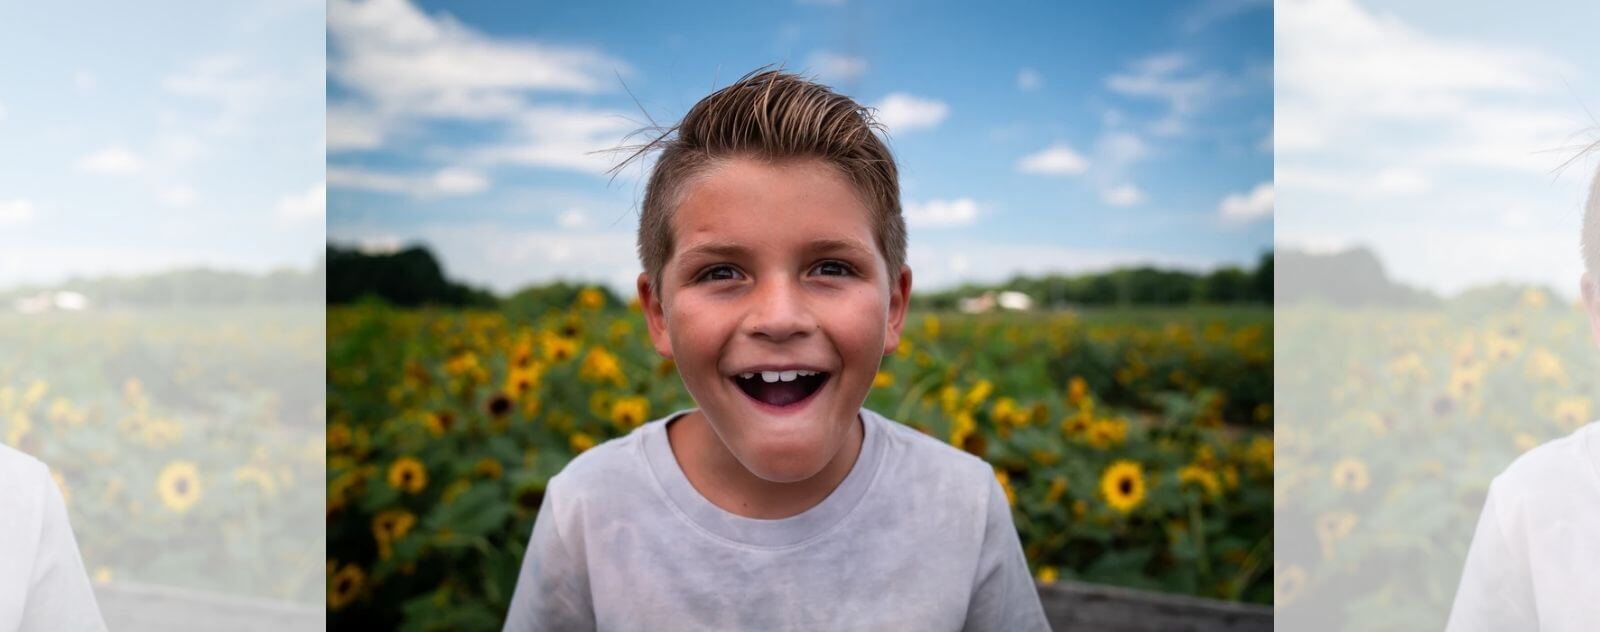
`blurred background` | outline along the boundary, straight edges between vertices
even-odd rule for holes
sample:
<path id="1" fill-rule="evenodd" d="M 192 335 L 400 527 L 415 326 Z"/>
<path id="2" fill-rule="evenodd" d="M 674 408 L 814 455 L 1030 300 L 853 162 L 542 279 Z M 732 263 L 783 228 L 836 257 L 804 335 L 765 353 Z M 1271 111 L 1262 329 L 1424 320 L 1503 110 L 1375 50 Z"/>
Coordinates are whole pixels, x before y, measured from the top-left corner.
<path id="1" fill-rule="evenodd" d="M 1597 355 L 1578 302 L 1580 218 L 1598 157 L 1579 153 L 1600 138 L 1600 86 L 1592 39 L 1553 25 L 1596 22 L 1600 11 L 1593 3 L 1548 1 L 1515 6 L 1431 1 L 1293 0 L 1277 4 L 1276 180 L 1283 207 L 1277 217 L 1276 392 L 1277 406 L 1276 551 L 1278 623 L 1292 629 L 1417 630 L 1444 627 L 1490 481 L 1526 450 L 1571 433 L 1595 418 Z"/>
<path id="2" fill-rule="evenodd" d="M 217 622 L 196 614 L 228 602 L 255 614 L 255 625 L 319 625 L 325 590 L 322 474 L 324 470 L 323 147 L 323 3 L 264 1 L 216 4 L 84 2 L 0 5 L 0 120 L 0 440 L 47 463 L 64 495 L 78 543 L 110 629 L 176 628 Z"/>
<path id="3" fill-rule="evenodd" d="M 692 403 L 671 366 L 651 351 L 634 299 L 636 211 L 649 161 L 608 177 L 631 133 L 654 123 L 671 125 L 702 97 L 760 66 L 775 65 L 819 79 L 875 109 L 898 160 L 916 284 L 906 343 L 886 360 L 866 405 L 989 460 L 1009 494 L 1030 567 L 1042 586 L 1086 582 L 1259 605 L 1272 602 L 1272 436 L 1273 14 L 1269 2 L 1239 0 L 1070 7 L 1012 3 L 982 7 L 845 0 L 719 6 L 576 5 L 334 0 L 327 15 L 328 621 L 335 626 L 498 628 L 547 482 L 577 453 Z"/>

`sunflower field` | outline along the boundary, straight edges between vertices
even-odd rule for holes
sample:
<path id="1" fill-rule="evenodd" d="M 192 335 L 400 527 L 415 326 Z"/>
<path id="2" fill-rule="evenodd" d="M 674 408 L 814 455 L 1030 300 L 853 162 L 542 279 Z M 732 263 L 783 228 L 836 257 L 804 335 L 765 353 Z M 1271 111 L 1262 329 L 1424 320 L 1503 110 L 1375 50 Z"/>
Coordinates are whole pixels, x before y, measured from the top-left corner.
<path id="1" fill-rule="evenodd" d="M 323 602 L 322 531 L 315 521 L 322 494 L 320 481 L 325 465 L 323 386 L 320 371 L 324 342 L 323 309 L 308 307 L 228 308 L 0 315 L 0 441 L 45 461 L 61 489 L 87 571 L 96 582 L 132 582 L 314 605 Z"/>
<path id="2" fill-rule="evenodd" d="M 1482 293 L 1480 299 L 1426 309 L 1372 308 L 1357 310 L 1308 305 L 1277 310 L 1280 400 L 1275 493 L 1278 531 L 1276 598 L 1280 623 L 1292 628 L 1388 630 L 1443 629 L 1491 480 L 1528 449 L 1569 434 L 1594 419 L 1599 363 L 1581 310 L 1540 290 Z"/>
<path id="3" fill-rule="evenodd" d="M 1263 308 L 1128 310 L 1083 313 L 911 314 L 900 349 L 885 359 L 866 406 L 988 460 L 1008 495 L 1029 563 L 1041 582 L 1069 579 L 1259 603 L 1272 600 L 1272 318 Z M 576 454 L 672 412 L 693 406 L 671 364 L 655 354 L 636 306 L 611 308 L 600 291 L 590 289 L 569 306 L 534 317 L 484 310 L 399 310 L 372 304 L 328 309 L 327 606 L 333 628 L 499 629 L 546 484 Z"/>

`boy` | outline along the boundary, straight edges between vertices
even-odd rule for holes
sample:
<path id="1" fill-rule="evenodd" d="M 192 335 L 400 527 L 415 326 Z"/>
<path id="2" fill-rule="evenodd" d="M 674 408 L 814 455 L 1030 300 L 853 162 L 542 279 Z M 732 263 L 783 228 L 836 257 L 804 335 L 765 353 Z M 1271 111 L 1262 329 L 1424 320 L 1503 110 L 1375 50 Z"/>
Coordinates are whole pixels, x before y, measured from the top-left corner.
<path id="1" fill-rule="evenodd" d="M 37 459 L 0 443 L 0 630 L 51 632 L 104 631 L 106 627 L 102 619 L 70 526 L 65 502 L 47 467 Z"/>
<path id="2" fill-rule="evenodd" d="M 1600 630 L 1600 422 L 1594 422 L 1567 436 L 1527 452 L 1493 481 L 1469 552 L 1447 628 L 1449 632 L 1516 630 Z M 1600 345 L 1600 175 L 1598 171 L 1585 210 L 1583 245 L 1587 271 L 1579 284 L 1593 339 Z"/>
<path id="3" fill-rule="evenodd" d="M 673 361 L 698 408 L 669 415 L 580 455 L 549 483 L 505 623 L 506 630 L 633 629 L 670 630 L 1048 630 L 1002 490 L 987 463 L 862 408 L 882 358 L 897 347 L 911 288 L 895 163 L 863 107 L 825 87 L 776 70 L 750 74 L 697 103 L 676 128 L 641 150 L 661 149 L 645 193 L 639 232 L 639 297 L 656 350 Z"/>

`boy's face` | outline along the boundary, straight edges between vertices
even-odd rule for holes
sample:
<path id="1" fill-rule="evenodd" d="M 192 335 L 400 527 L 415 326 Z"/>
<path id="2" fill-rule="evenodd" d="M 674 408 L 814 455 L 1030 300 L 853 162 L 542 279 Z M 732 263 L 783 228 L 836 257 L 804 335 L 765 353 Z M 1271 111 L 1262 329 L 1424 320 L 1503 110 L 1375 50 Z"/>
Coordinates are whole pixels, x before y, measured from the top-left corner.
<path id="1" fill-rule="evenodd" d="M 656 350 L 675 361 L 686 387 L 720 440 L 749 472 L 771 482 L 798 482 L 819 473 L 843 446 L 884 356 L 898 345 L 910 287 L 910 269 L 903 266 L 899 281 L 892 288 L 885 258 L 877 247 L 868 212 L 845 177 L 820 160 L 795 160 L 772 163 L 737 157 L 715 166 L 688 186 L 674 217 L 674 249 L 661 274 L 660 301 L 652 295 L 647 274 L 639 276 L 638 289 Z"/>

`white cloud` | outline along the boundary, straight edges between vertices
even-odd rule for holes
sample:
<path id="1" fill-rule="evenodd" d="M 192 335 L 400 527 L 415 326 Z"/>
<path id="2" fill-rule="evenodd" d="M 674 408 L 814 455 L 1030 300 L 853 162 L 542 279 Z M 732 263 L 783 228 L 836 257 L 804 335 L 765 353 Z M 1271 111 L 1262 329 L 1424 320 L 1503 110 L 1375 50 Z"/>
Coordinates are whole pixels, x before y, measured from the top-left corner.
<path id="1" fill-rule="evenodd" d="M 174 95 L 209 102 L 217 108 L 214 116 L 203 124 L 205 133 L 220 135 L 231 135 L 253 131 L 254 123 L 267 109 L 275 106 L 274 101 L 296 93 L 296 89 L 307 82 L 287 81 L 264 70 L 253 67 L 243 56 L 223 54 L 200 57 L 162 79 L 161 84 L 166 91 Z"/>
<path id="2" fill-rule="evenodd" d="M 1145 58 L 1135 63 L 1132 71 L 1112 75 L 1107 80 L 1107 87 L 1122 95 L 1153 98 L 1166 101 L 1175 112 L 1190 112 L 1211 95 L 1219 86 L 1220 77 L 1214 73 L 1193 74 L 1184 72 L 1191 66 L 1191 60 L 1181 53 L 1166 53 Z"/>
<path id="3" fill-rule="evenodd" d="M 365 237 L 356 240 L 356 248 L 365 255 L 382 255 L 398 253 L 404 246 L 404 241 L 399 237 L 392 235 L 381 235 L 377 236 Z"/>
<path id="4" fill-rule="evenodd" d="M 328 31 L 330 39 L 329 74 L 385 111 L 430 116 L 477 118 L 502 116 L 518 112 L 524 104 L 522 92 L 535 91 L 593 94 L 608 89 L 616 72 L 632 72 L 625 63 L 589 48 L 551 45 L 528 40 L 494 39 L 447 16 L 428 16 L 406 0 L 332 1 L 328 11 Z"/>
<path id="5" fill-rule="evenodd" d="M 1272 215 L 1274 208 L 1274 185 L 1270 182 L 1265 182 L 1258 185 L 1248 193 L 1227 195 L 1219 205 L 1219 212 L 1223 220 L 1233 222 L 1244 222 Z"/>
<path id="6" fill-rule="evenodd" d="M 586 226 L 589 222 L 588 214 L 584 210 L 577 208 L 572 208 L 564 211 L 557 217 L 557 222 L 560 227 L 568 229 L 574 229 Z"/>
<path id="7" fill-rule="evenodd" d="M 431 189 L 441 195 L 464 195 L 482 192 L 489 187 L 489 180 L 480 173 L 465 168 L 447 168 L 437 172 L 432 178 Z"/>
<path id="8" fill-rule="evenodd" d="M 1140 204 L 1147 199 L 1145 193 L 1136 186 L 1129 184 L 1124 184 L 1107 189 L 1101 192 L 1101 200 L 1106 204 L 1118 207 L 1126 207 Z"/>
<path id="9" fill-rule="evenodd" d="M 184 185 L 176 185 L 163 188 L 158 194 L 158 199 L 162 205 L 174 208 L 185 208 L 193 205 L 197 198 L 197 194 L 191 187 Z"/>
<path id="10" fill-rule="evenodd" d="M 979 205 L 971 198 L 960 198 L 951 200 L 931 200 L 923 202 L 913 202 L 909 201 L 905 203 L 904 214 L 908 226 L 927 228 L 949 228 L 972 225 L 977 219 L 980 212 Z"/>
<path id="11" fill-rule="evenodd" d="M 489 164 L 505 163 L 552 168 L 599 174 L 606 172 L 620 157 L 607 151 L 618 147 L 623 137 L 639 126 L 622 112 L 551 107 L 532 107 L 512 122 L 511 141 L 470 152 L 472 160 Z"/>
<path id="12" fill-rule="evenodd" d="M 1025 91 L 1034 91 L 1041 87 L 1043 83 L 1043 78 L 1037 71 L 1031 68 L 1023 68 L 1019 73 L 1017 77 L 1017 85 L 1020 90 Z"/>
<path id="13" fill-rule="evenodd" d="M 903 93 L 891 93 L 875 106 L 877 120 L 886 126 L 891 133 L 900 133 L 920 129 L 936 127 L 946 119 L 949 113 L 949 106 L 942 101 L 922 98 Z"/>
<path id="14" fill-rule="evenodd" d="M 1057 143 L 1041 151 L 1024 157 L 1017 163 L 1017 169 L 1023 173 L 1046 175 L 1077 175 L 1087 170 L 1089 166 L 1087 159 L 1064 143 Z"/>
<path id="15" fill-rule="evenodd" d="M 279 217 L 289 220 L 319 220 L 325 216 L 326 196 L 326 188 L 324 183 L 318 183 L 305 193 L 287 195 L 281 198 L 276 207 L 276 212 Z"/>
<path id="16" fill-rule="evenodd" d="M 1489 45 L 1458 38 L 1442 38 L 1421 31 L 1391 15 L 1373 13 L 1349 0 L 1296 0 L 1279 7 L 1277 60 L 1277 151 L 1293 155 L 1340 149 L 1353 153 L 1381 147 L 1402 153 L 1385 158 L 1418 166 L 1455 165 L 1535 172 L 1552 168 L 1561 159 L 1538 152 L 1563 145 L 1566 135 L 1589 124 L 1581 115 L 1573 116 L 1550 104 L 1567 95 L 1562 78 L 1577 75 L 1570 64 L 1531 49 Z"/>
<path id="17" fill-rule="evenodd" d="M 18 225 L 32 220 L 36 214 L 36 207 L 30 200 L 19 198 L 7 200 L 0 200 L 0 226 L 7 225 Z"/>
<path id="18" fill-rule="evenodd" d="M 326 150 L 331 153 L 350 150 L 361 150 L 376 149 L 382 145 L 385 132 L 385 125 L 381 114 L 353 107 L 347 104 L 329 104 L 326 113 Z"/>
<path id="19" fill-rule="evenodd" d="M 136 155 L 122 146 L 111 146 L 86 156 L 79 161 L 78 168 L 93 173 L 116 174 L 129 174 L 138 172 L 142 167 L 143 161 Z"/>
<path id="20" fill-rule="evenodd" d="M 329 167 L 327 171 L 327 184 L 333 187 L 405 195 L 420 199 L 448 196 L 470 195 L 486 191 L 490 185 L 488 178 L 479 172 L 466 168 L 452 167 L 425 174 L 403 174 L 348 167 Z"/>
<path id="21" fill-rule="evenodd" d="M 868 69 L 868 62 L 863 57 L 838 54 L 827 51 L 818 51 L 809 56 L 805 65 L 823 80 L 827 82 L 849 82 L 860 78 Z"/>

